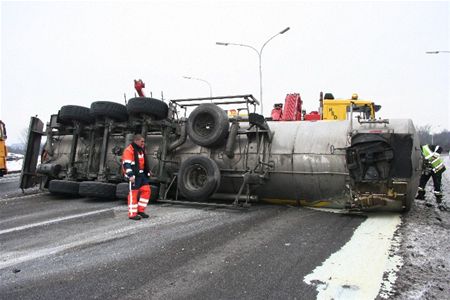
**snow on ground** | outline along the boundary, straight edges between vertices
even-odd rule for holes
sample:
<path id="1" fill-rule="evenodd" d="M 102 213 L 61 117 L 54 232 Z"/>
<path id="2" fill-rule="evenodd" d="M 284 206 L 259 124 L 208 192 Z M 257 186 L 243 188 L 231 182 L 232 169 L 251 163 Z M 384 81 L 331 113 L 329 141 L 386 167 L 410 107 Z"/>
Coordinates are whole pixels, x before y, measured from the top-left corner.
<path id="1" fill-rule="evenodd" d="M 14 160 L 7 161 L 7 166 L 8 172 L 20 171 L 22 170 L 23 158 L 22 159 Z"/>
<path id="2" fill-rule="evenodd" d="M 403 265 L 397 274 L 397 280 L 394 286 L 394 291 L 391 295 L 391 299 L 450 299 L 450 211 L 440 211 L 437 206 L 431 207 L 425 206 L 426 201 L 436 204 L 434 197 L 432 194 L 433 188 L 431 178 L 426 188 L 427 192 L 425 201 L 416 200 L 410 212 L 402 216 L 403 223 L 397 233 L 401 238 L 402 242 L 398 254 L 403 257 Z M 443 180 L 442 185 L 444 193 L 444 198 L 448 206 L 450 206 L 450 161 L 447 155 L 445 162 L 447 169 L 443 174 Z"/>

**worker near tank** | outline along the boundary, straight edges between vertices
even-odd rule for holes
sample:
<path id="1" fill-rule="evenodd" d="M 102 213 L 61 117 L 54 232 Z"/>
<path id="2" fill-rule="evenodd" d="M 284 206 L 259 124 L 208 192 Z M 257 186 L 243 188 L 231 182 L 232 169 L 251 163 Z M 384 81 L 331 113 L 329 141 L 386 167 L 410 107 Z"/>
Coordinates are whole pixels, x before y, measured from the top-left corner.
<path id="1" fill-rule="evenodd" d="M 446 170 L 443 159 L 439 156 L 443 149 L 437 145 L 428 145 L 421 145 L 421 150 L 423 158 L 423 168 L 416 199 L 425 200 L 425 187 L 430 177 L 433 179 L 434 190 L 434 194 L 440 210 L 447 210 L 446 204 L 442 202 L 443 196 L 441 189 L 442 173 Z M 427 206 L 432 206 L 432 203 L 426 203 Z"/>
<path id="2" fill-rule="evenodd" d="M 128 217 L 132 220 L 139 220 L 142 218 L 147 218 L 150 216 L 144 212 L 150 199 L 151 191 L 149 181 L 150 172 L 145 157 L 145 144 L 144 137 L 139 134 L 134 136 L 133 141 L 124 151 L 122 158 L 122 164 L 125 176 L 131 184 L 131 189 L 128 195 Z M 139 201 L 137 200 L 139 195 Z"/>

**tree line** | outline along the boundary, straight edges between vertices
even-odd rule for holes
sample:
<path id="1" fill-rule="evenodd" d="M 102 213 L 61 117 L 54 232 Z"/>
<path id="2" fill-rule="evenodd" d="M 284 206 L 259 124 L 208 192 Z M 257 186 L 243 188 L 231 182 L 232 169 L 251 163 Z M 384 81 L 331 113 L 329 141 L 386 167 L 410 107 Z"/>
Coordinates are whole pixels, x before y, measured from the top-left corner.
<path id="1" fill-rule="evenodd" d="M 423 125 L 425 126 L 420 126 L 416 128 L 417 132 L 419 136 L 420 144 L 433 144 L 441 146 L 445 152 L 446 152 L 450 151 L 450 132 L 446 129 L 438 133 L 431 133 L 431 125 Z"/>

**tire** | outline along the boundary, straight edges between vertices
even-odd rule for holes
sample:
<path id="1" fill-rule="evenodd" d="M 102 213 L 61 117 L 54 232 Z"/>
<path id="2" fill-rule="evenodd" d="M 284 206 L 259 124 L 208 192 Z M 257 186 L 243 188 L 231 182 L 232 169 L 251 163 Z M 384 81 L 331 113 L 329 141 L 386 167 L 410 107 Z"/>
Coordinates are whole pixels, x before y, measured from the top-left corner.
<path id="1" fill-rule="evenodd" d="M 116 184 L 99 182 L 91 181 L 85 181 L 80 183 L 79 192 L 80 195 L 88 197 L 99 198 L 104 198 L 113 199 L 115 198 L 116 190 Z"/>
<path id="2" fill-rule="evenodd" d="M 192 156 L 182 162 L 178 174 L 178 178 L 177 185 L 181 195 L 190 200 L 201 201 L 207 200 L 218 188 L 220 184 L 220 171 L 216 162 L 205 156 Z"/>
<path id="3" fill-rule="evenodd" d="M 128 115 L 126 107 L 123 105 L 115 102 L 103 101 L 97 101 L 92 103 L 90 109 L 90 113 L 95 117 L 108 117 L 114 120 L 119 122 L 123 122 L 128 120 Z"/>
<path id="4" fill-rule="evenodd" d="M 62 106 L 58 113 L 58 120 L 62 123 L 70 123 L 74 121 L 78 121 L 78 122 L 87 124 L 91 123 L 95 120 L 94 119 L 90 113 L 90 109 L 86 107 L 74 105 L 65 105 L 67 106 Z"/>
<path id="5" fill-rule="evenodd" d="M 116 192 L 115 193 L 116 198 L 121 199 L 127 199 L 129 191 L 129 186 L 128 182 L 123 182 L 118 184 L 117 184 L 116 188 Z"/>
<path id="6" fill-rule="evenodd" d="M 116 198 L 121 199 L 127 199 L 129 192 L 129 184 L 126 182 L 122 182 L 117 185 L 116 190 Z M 150 184 L 151 190 L 151 195 L 149 201 L 149 203 L 156 203 L 159 196 L 159 189 L 158 185 Z"/>
<path id="7" fill-rule="evenodd" d="M 190 115 L 187 122 L 187 132 L 191 140 L 198 145 L 206 147 L 214 147 L 222 145 L 224 142 L 229 130 L 229 120 L 226 112 L 215 104 L 207 103 L 198 106 Z"/>
<path id="8" fill-rule="evenodd" d="M 151 204 L 157 203 L 157 201 L 159 198 L 159 186 L 152 184 L 151 185 L 151 197 L 150 195 L 149 203 L 153 203 Z"/>
<path id="9" fill-rule="evenodd" d="M 136 98 L 133 98 L 128 101 L 127 106 L 127 110 L 130 115 L 135 114 L 143 114 L 148 115 L 152 117 L 156 120 L 161 120 L 167 118 L 168 114 L 168 108 L 167 104 L 160 100 L 152 98 L 140 97 Z"/>
<path id="10" fill-rule="evenodd" d="M 64 180 L 51 180 L 48 187 L 49 192 L 53 194 L 57 194 L 74 195 L 76 196 L 79 195 L 79 188 L 80 184 L 79 182 Z"/>

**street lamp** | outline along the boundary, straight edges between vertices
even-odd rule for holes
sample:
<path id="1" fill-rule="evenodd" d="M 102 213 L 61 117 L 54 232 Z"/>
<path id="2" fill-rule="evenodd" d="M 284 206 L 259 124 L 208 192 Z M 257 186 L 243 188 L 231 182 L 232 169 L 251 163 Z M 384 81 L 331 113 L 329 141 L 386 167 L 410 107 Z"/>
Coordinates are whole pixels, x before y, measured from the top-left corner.
<path id="1" fill-rule="evenodd" d="M 447 50 L 442 51 L 438 50 L 439 51 L 427 51 L 426 54 L 433 54 L 446 53 L 450 53 L 450 51 L 445 51 Z"/>
<path id="2" fill-rule="evenodd" d="M 207 84 L 209 88 L 210 93 L 210 97 L 212 97 L 212 89 L 211 84 L 207 81 L 203 79 L 199 78 L 192 77 L 188 76 L 183 76 L 184 79 L 188 79 L 201 81 Z"/>
<path id="3" fill-rule="evenodd" d="M 231 45 L 234 46 L 240 46 L 249 48 L 253 50 L 258 54 L 259 62 L 259 72 L 260 92 L 261 116 L 262 114 L 263 116 L 263 102 L 262 81 L 262 66 L 261 62 L 262 56 L 262 52 L 265 46 L 274 38 L 279 35 L 283 34 L 289 30 L 290 30 L 290 26 L 281 31 L 271 37 L 264 43 L 259 51 L 254 47 L 250 45 L 236 43 L 220 42 L 216 42 L 216 45 L 225 46 Z"/>
<path id="4" fill-rule="evenodd" d="M 433 126 L 430 126 L 431 140 L 431 144 L 434 145 L 434 134 L 431 129 Z M 437 129 L 441 127 L 441 125 L 438 125 L 434 128 Z"/>

